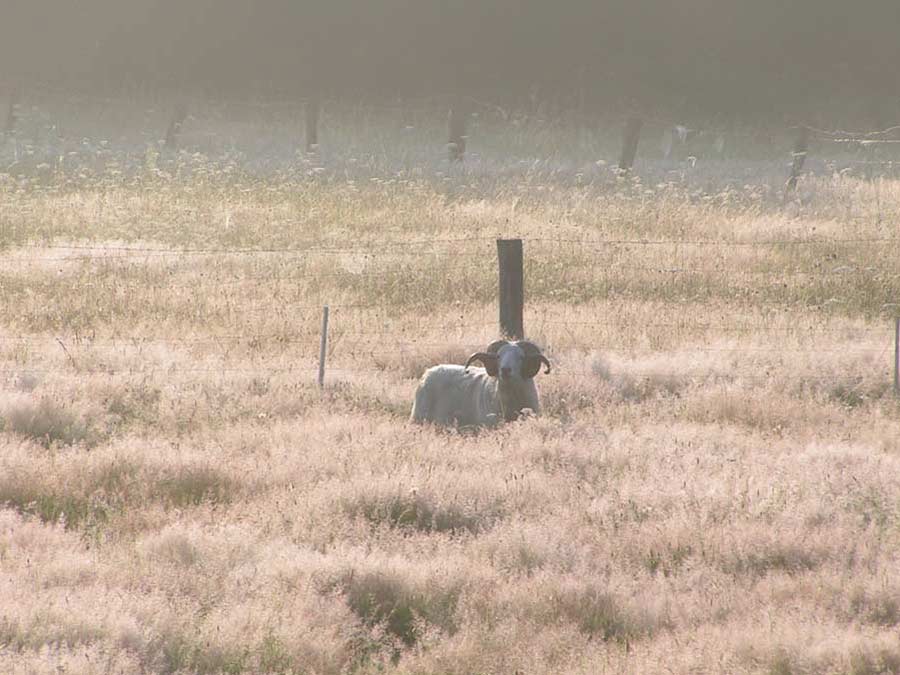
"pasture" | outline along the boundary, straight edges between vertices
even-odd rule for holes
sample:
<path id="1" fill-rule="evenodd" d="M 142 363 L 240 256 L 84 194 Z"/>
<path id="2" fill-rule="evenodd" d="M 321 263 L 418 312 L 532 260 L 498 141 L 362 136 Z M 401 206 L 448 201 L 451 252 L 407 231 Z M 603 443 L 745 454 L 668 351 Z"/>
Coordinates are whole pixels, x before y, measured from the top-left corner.
<path id="1" fill-rule="evenodd" d="M 441 116 L 325 110 L 319 155 L 307 156 L 295 113 L 211 108 L 187 121 L 178 151 L 159 149 L 166 118 L 163 106 L 66 104 L 48 99 L 29 108 L 0 152 L 0 527 L 0 671 L 7 673 L 495 673 L 898 673 L 900 667 L 900 404 L 892 391 L 893 319 L 900 310 L 900 182 L 888 176 L 865 179 L 844 156 L 810 160 L 810 172 L 784 200 L 790 140 L 756 131 L 722 155 L 664 159 L 651 147 L 630 178 L 613 175 L 619 140 L 617 121 L 581 128 L 537 120 L 478 120 L 463 164 L 446 162 Z M 443 432 L 407 423 L 417 378 L 435 362 L 459 363 L 497 337 L 496 237 L 525 239 L 526 331 L 554 363 L 552 374 L 537 376 L 545 415 L 481 434 Z M 326 387 L 315 386 L 322 307 L 332 306 Z"/>

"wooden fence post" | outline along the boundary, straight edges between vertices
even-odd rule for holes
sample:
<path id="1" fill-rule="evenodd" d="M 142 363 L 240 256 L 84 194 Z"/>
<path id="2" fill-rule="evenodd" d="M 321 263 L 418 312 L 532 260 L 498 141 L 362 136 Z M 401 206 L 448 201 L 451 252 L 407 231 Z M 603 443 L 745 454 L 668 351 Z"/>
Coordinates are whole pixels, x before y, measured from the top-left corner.
<path id="1" fill-rule="evenodd" d="M 623 140 L 623 144 L 618 166 L 619 174 L 627 174 L 633 167 L 639 142 L 641 129 L 644 122 L 639 118 L 633 117 L 628 120 L 626 125 Z"/>
<path id="2" fill-rule="evenodd" d="M 450 161 L 463 161 L 466 149 L 467 131 L 469 114 L 467 105 L 461 99 L 454 102 L 449 113 L 449 127 L 448 154 Z"/>
<path id="3" fill-rule="evenodd" d="M 877 153 L 878 144 L 877 142 L 865 141 L 861 143 L 861 148 L 864 152 L 865 162 L 864 176 L 867 181 L 872 181 L 876 175 L 876 171 L 875 167 L 878 162 L 877 161 L 878 151 Z"/>
<path id="4" fill-rule="evenodd" d="M 796 186 L 803 169 L 808 152 L 809 134 L 809 129 L 804 126 L 798 127 L 794 148 L 792 154 L 793 158 L 790 176 L 786 186 L 786 194 L 792 191 Z"/>
<path id="5" fill-rule="evenodd" d="M 188 106 L 184 103 L 179 103 L 176 107 L 166 133 L 164 147 L 169 150 L 174 150 L 177 145 L 178 138 L 188 114 Z"/>
<path id="6" fill-rule="evenodd" d="M 305 141 L 307 153 L 313 153 L 317 151 L 319 144 L 318 129 L 321 107 L 321 103 L 318 95 L 315 95 L 306 102 L 305 109 Z"/>
<path id="7" fill-rule="evenodd" d="M 324 387 L 325 369 L 325 365 L 327 350 L 328 327 L 329 321 L 329 306 L 323 306 L 323 318 L 320 345 L 319 365 L 318 376 L 318 385 L 320 389 Z"/>
<path id="8" fill-rule="evenodd" d="M 4 137 L 10 137 L 14 133 L 17 122 L 17 108 L 19 97 L 19 91 L 16 87 L 10 90 L 10 95 L 6 121 L 4 129 Z"/>
<path id="9" fill-rule="evenodd" d="M 523 243 L 521 239 L 505 240 L 499 239 L 497 243 L 499 268 L 499 318 L 500 332 L 503 337 L 515 339 L 524 339 L 523 317 L 524 305 Z"/>

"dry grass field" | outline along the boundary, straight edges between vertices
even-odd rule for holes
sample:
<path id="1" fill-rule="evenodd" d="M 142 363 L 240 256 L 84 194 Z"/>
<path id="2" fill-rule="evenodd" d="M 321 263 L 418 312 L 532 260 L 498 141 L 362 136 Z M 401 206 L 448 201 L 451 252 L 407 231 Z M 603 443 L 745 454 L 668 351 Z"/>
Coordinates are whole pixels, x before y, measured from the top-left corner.
<path id="1" fill-rule="evenodd" d="M 536 674 L 541 673 L 900 673 L 900 404 L 892 392 L 893 318 L 900 310 L 899 180 L 867 179 L 819 160 L 786 204 L 780 196 L 789 157 L 645 161 L 630 180 L 611 175 L 618 137 L 614 130 L 575 131 L 530 122 L 504 136 L 484 124 L 474 130 L 467 164 L 450 167 L 442 157 L 440 125 L 384 124 L 350 115 L 324 129 L 321 156 L 305 157 L 294 119 L 189 120 L 181 151 L 166 154 L 135 130 L 154 115 L 83 114 L 76 128 L 70 108 L 33 109 L 0 155 L 0 335 L 0 673 Z M 497 236 L 525 238 L 528 336 L 543 346 L 555 369 L 539 381 L 545 415 L 486 433 L 466 434 L 411 426 L 407 420 L 417 378 L 429 364 L 460 361 L 496 337 Z M 329 368 L 324 392 L 315 387 L 321 310 L 332 306 Z"/>

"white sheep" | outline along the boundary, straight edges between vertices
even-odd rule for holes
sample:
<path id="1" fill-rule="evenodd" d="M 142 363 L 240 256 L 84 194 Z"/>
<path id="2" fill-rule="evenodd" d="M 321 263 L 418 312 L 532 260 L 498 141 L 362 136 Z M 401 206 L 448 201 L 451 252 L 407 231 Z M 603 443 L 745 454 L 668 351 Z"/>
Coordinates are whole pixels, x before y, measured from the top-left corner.
<path id="1" fill-rule="evenodd" d="M 540 415 L 540 403 L 534 379 L 543 363 L 546 367 L 545 374 L 550 372 L 551 364 L 536 345 L 524 340 L 511 342 L 500 340 L 490 344 L 486 351 L 472 354 L 464 366 L 443 364 L 429 368 L 420 380 L 416 393 L 410 420 L 419 423 L 429 422 L 445 426 L 473 427 L 494 426 L 503 421 L 514 421 L 528 410 L 535 415 Z M 485 367 L 470 369 L 471 364 L 479 360 Z"/>

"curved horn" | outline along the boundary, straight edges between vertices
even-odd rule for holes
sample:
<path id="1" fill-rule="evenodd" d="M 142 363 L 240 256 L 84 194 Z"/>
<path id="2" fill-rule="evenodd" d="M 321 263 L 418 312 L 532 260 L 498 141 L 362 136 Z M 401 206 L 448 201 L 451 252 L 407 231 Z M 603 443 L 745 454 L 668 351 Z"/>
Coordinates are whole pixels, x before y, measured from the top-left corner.
<path id="1" fill-rule="evenodd" d="M 504 346 L 509 344 L 508 340 L 497 340 L 489 344 L 487 348 L 487 352 L 494 355 L 498 354 L 500 349 Z"/>
<path id="2" fill-rule="evenodd" d="M 504 340 L 499 340 L 491 343 L 487 348 L 487 352 L 479 352 L 470 356 L 466 363 L 465 367 L 466 371 L 474 361 L 481 361 L 490 377 L 497 377 L 499 371 L 498 354 L 501 348 L 509 343 Z"/>
<path id="3" fill-rule="evenodd" d="M 478 361 L 485 363 L 489 361 L 496 361 L 498 355 L 482 352 L 478 352 L 471 355 L 466 362 L 465 367 L 467 370 L 473 362 Z"/>
<path id="4" fill-rule="evenodd" d="M 545 369 L 544 374 L 549 374 L 551 371 L 551 364 L 547 358 L 542 354 L 538 357 L 542 363 L 546 366 L 546 371 Z"/>

